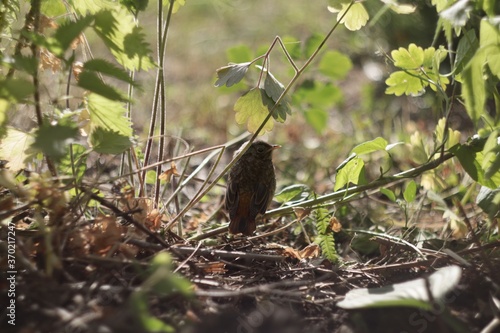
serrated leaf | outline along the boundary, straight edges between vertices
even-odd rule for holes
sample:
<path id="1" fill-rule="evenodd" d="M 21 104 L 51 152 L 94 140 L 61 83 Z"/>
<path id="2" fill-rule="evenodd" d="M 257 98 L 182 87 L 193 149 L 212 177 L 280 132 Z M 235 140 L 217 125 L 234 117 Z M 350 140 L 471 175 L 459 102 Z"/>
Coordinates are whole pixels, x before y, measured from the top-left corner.
<path id="1" fill-rule="evenodd" d="M 356 156 L 347 162 L 341 169 L 337 171 L 337 177 L 336 175 L 334 190 L 336 191 L 351 183 L 355 185 L 359 185 L 364 184 L 366 180 L 364 172 L 364 161 L 360 158 Z"/>
<path id="2" fill-rule="evenodd" d="M 349 57 L 337 51 L 327 51 L 324 55 L 320 61 L 319 65 L 319 69 L 321 73 L 335 80 L 339 80 L 345 78 L 347 74 L 352 68 L 352 63 Z"/>
<path id="3" fill-rule="evenodd" d="M 465 33 L 460 40 L 458 44 L 456 55 L 455 64 L 455 68 L 454 70 L 456 74 L 461 73 L 463 69 L 469 62 L 477 51 L 479 47 L 479 41 L 476 36 L 475 31 L 471 29 Z"/>
<path id="4" fill-rule="evenodd" d="M 146 41 L 142 28 L 137 26 L 134 22 L 133 15 L 127 11 L 124 7 L 117 7 L 113 10 L 104 10 L 95 14 L 95 19 L 94 30 L 109 48 L 117 61 L 128 70 L 147 70 L 155 66 L 153 59 L 151 57 L 152 51 L 149 44 Z"/>
<path id="5" fill-rule="evenodd" d="M 261 93 L 262 101 L 263 105 L 267 107 L 268 111 L 269 112 L 273 111 L 272 115 L 275 120 L 282 123 L 286 121 L 287 114 L 291 114 L 291 110 L 289 105 L 287 96 L 285 96 L 283 100 L 279 105 L 275 107 L 275 103 L 266 93 L 264 89 L 260 89 Z"/>
<path id="6" fill-rule="evenodd" d="M 393 94 L 397 96 L 405 95 L 418 96 L 422 94 L 425 91 L 424 88 L 426 84 L 424 81 L 417 76 L 417 72 L 415 75 L 411 75 L 403 71 L 397 71 L 392 73 L 389 77 L 385 82 L 388 86 L 385 92 L 387 94 Z"/>
<path id="7" fill-rule="evenodd" d="M 381 187 L 383 188 L 380 188 L 380 192 L 386 196 L 391 202 L 396 202 L 396 196 L 392 190 L 385 188 Z"/>
<path id="8" fill-rule="evenodd" d="M 215 87 L 219 87 L 223 85 L 230 87 L 237 83 L 241 81 L 247 72 L 251 62 L 245 62 L 247 63 L 231 64 L 220 68 L 216 70 L 217 76 L 218 78 L 214 85 Z"/>
<path id="9" fill-rule="evenodd" d="M 268 97 L 269 96 L 275 102 L 276 102 L 284 91 L 285 89 L 284 85 L 280 82 L 273 76 L 271 72 L 266 71 L 266 75 L 264 83 L 264 89 Z"/>
<path id="10" fill-rule="evenodd" d="M 420 68 L 423 64 L 425 55 L 423 48 L 419 47 L 412 43 L 409 45 L 408 49 L 401 47 L 397 50 L 392 50 L 391 55 L 394 60 L 394 65 L 400 68 L 405 69 L 416 69 Z"/>
<path id="11" fill-rule="evenodd" d="M 349 9 L 350 3 L 343 3 L 340 11 L 337 15 L 337 21 L 341 18 L 348 9 L 348 11 L 342 19 L 340 23 L 344 24 L 346 28 L 352 31 L 358 30 L 365 26 L 369 18 L 369 15 L 362 3 L 354 3 Z M 337 8 L 327 7 L 331 12 L 335 12 Z"/>
<path id="12" fill-rule="evenodd" d="M 414 180 L 411 180 L 406 187 L 403 193 L 403 196 L 406 202 L 409 203 L 413 202 L 416 196 L 417 190 L 417 185 Z"/>
<path id="13" fill-rule="evenodd" d="M 388 143 L 385 139 L 381 137 L 377 137 L 376 139 L 362 143 L 353 148 L 352 153 L 354 153 L 358 155 L 368 154 L 377 151 L 385 151 L 388 144 Z"/>
<path id="14" fill-rule="evenodd" d="M 95 152 L 105 154 L 119 154 L 123 152 L 132 146 L 132 142 L 130 137 L 121 134 L 116 131 L 107 128 L 99 127 L 95 127 L 92 131 L 89 138 L 89 142 Z"/>
<path id="15" fill-rule="evenodd" d="M 89 113 L 90 127 L 90 131 L 97 127 L 101 127 L 130 138 L 132 135 L 132 129 L 130 121 L 125 115 L 126 114 L 126 110 L 123 104 L 119 102 L 113 101 L 99 95 L 91 93 L 85 99 L 86 108 Z"/>
<path id="16" fill-rule="evenodd" d="M 286 187 L 282 189 L 279 193 L 275 195 L 274 200 L 280 203 L 286 203 L 296 198 L 305 192 L 310 192 L 310 190 L 309 186 L 302 184 L 295 184 Z"/>
<path id="17" fill-rule="evenodd" d="M 33 143 L 34 139 L 32 134 L 20 131 L 16 129 L 8 127 L 7 130 L 6 136 L 3 138 L 0 144 L 0 159 L 9 161 L 8 162 L 6 167 L 12 170 L 15 171 L 25 168 L 25 161 L 29 156 L 27 153 L 28 148 Z"/>
<path id="18" fill-rule="evenodd" d="M 254 133 L 269 114 L 268 108 L 262 103 L 261 89 L 257 88 L 253 88 L 238 99 L 234 107 L 236 113 L 235 117 L 237 124 L 242 124 L 247 123 L 247 128 L 249 132 Z M 259 135 L 261 135 L 268 131 L 272 131 L 274 124 L 270 118 L 266 123 Z"/>
<path id="19" fill-rule="evenodd" d="M 82 88 L 89 91 L 100 95 L 110 100 L 117 101 L 128 101 L 127 96 L 113 87 L 104 83 L 94 72 L 84 71 L 79 74 L 78 85 Z"/>
<path id="20" fill-rule="evenodd" d="M 109 76 L 128 83 L 132 85 L 136 86 L 135 81 L 129 76 L 128 72 L 112 63 L 103 59 L 93 59 L 84 63 L 83 68 L 88 71 L 98 72 L 105 75 Z"/>
<path id="21" fill-rule="evenodd" d="M 483 56 L 476 54 L 462 72 L 462 96 L 464 99 L 467 113 L 475 125 L 484 111 L 484 107 L 486 100 L 486 89 L 483 77 L 483 66 L 485 61 Z"/>
<path id="22" fill-rule="evenodd" d="M 58 123 L 53 125 L 45 121 L 36 131 L 34 137 L 34 141 L 29 149 L 41 153 L 57 161 L 67 154 L 69 145 L 75 141 L 78 135 L 78 129 L 75 124 L 69 122 L 63 123 Z"/>

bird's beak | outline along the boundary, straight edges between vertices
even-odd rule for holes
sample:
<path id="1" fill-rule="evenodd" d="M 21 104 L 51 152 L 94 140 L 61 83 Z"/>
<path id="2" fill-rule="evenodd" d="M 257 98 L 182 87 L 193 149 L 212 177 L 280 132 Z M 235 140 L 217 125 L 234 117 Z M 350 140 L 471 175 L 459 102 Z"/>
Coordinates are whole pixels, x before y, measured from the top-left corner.
<path id="1" fill-rule="evenodd" d="M 281 145 L 272 145 L 271 151 L 281 148 Z"/>

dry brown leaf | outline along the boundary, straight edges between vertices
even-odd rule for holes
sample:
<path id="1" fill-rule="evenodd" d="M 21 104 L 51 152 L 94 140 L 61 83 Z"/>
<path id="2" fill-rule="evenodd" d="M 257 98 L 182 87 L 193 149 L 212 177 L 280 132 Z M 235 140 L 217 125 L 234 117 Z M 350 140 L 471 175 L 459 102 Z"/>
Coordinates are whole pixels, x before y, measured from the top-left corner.
<path id="1" fill-rule="evenodd" d="M 91 231 L 92 236 L 91 247 L 91 252 L 102 255 L 106 255 L 109 250 L 117 243 L 122 239 L 122 228 L 117 222 L 115 217 L 107 215 L 105 216 L 99 216 L 96 220 L 95 224 Z"/>
<path id="2" fill-rule="evenodd" d="M 180 176 L 180 175 L 177 170 L 175 162 L 171 162 L 171 167 L 158 176 L 159 179 L 167 182 L 168 184 L 171 180 L 171 177 L 174 176 Z"/>
<path id="3" fill-rule="evenodd" d="M 53 73 L 59 72 L 61 69 L 61 60 L 58 58 L 52 53 L 46 49 L 44 48 L 40 48 L 39 68 L 42 70 L 49 69 L 51 69 Z"/>
<path id="4" fill-rule="evenodd" d="M 336 217 L 332 217 L 329 222 L 330 228 L 336 233 L 340 232 L 342 230 L 342 226 L 340 222 Z"/>
<path id="5" fill-rule="evenodd" d="M 308 216 L 311 212 L 312 211 L 311 208 L 295 207 L 297 208 L 293 208 L 293 210 L 298 220 L 301 220 Z"/>
<path id="6" fill-rule="evenodd" d="M 201 263 L 197 265 L 200 268 L 206 273 L 209 274 L 222 274 L 228 271 L 225 268 L 226 266 L 227 265 L 221 262 L 212 262 L 210 263 Z"/>
<path id="7" fill-rule="evenodd" d="M 316 244 L 311 244 L 307 246 L 299 252 L 300 259 L 306 259 L 315 258 L 319 256 L 320 252 L 320 247 Z"/>
<path id="8" fill-rule="evenodd" d="M 78 82 L 79 78 L 79 76 L 83 71 L 84 65 L 83 63 L 79 61 L 75 61 L 72 66 L 72 71 L 76 81 Z"/>

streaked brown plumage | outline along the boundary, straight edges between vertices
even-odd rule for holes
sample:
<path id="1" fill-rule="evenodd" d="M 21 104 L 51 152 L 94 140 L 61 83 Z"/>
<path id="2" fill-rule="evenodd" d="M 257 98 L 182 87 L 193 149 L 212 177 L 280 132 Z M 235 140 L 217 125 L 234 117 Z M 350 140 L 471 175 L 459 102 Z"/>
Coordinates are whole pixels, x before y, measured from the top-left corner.
<path id="1" fill-rule="evenodd" d="M 264 214 L 272 200 L 276 187 L 276 182 L 272 157 L 273 150 L 281 146 L 275 145 L 271 145 L 263 141 L 254 141 L 245 153 L 234 165 L 229 172 L 225 201 L 225 205 L 230 217 L 229 233 L 235 234 L 252 235 L 256 228 L 256 219 L 259 214 Z M 246 143 L 234 154 L 238 154 L 244 147 Z"/>

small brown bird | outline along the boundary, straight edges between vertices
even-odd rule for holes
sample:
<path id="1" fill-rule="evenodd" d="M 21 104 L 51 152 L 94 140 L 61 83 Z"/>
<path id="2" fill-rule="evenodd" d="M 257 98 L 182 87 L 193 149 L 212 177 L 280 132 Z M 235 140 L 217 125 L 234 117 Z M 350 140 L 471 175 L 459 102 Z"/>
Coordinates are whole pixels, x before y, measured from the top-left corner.
<path id="1" fill-rule="evenodd" d="M 276 182 L 274 168 L 272 161 L 272 151 L 280 147 L 279 145 L 271 145 L 263 141 L 254 141 L 245 153 L 234 165 L 229 172 L 225 201 L 225 205 L 230 217 L 229 232 L 233 234 L 241 233 L 244 235 L 252 235 L 256 228 L 256 219 L 260 214 L 264 214 L 272 200 L 276 187 Z M 240 153 L 247 143 L 245 143 L 235 154 L 235 156 Z"/>

